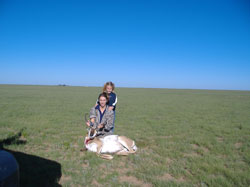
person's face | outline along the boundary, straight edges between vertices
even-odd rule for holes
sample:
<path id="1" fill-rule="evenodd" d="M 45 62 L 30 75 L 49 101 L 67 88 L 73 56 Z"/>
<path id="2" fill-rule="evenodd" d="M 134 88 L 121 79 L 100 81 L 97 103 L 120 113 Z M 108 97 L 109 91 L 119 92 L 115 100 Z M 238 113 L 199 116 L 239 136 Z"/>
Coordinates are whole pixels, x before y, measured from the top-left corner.
<path id="1" fill-rule="evenodd" d="M 106 91 L 109 95 L 113 90 L 112 89 L 112 86 L 108 85 L 106 87 Z"/>
<path id="2" fill-rule="evenodd" d="M 107 101 L 105 97 L 101 96 L 99 99 L 100 106 L 102 107 L 106 106 L 106 103 Z"/>

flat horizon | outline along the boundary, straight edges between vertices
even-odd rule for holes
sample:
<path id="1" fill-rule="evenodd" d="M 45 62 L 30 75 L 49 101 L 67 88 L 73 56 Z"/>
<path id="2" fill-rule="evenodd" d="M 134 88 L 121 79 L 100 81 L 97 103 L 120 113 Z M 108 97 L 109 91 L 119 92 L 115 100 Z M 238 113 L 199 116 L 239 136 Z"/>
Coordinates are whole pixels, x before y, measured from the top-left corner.
<path id="1" fill-rule="evenodd" d="M 159 87 L 136 87 L 120 86 L 116 86 L 116 88 L 133 88 L 150 89 L 162 89 L 179 90 L 200 90 L 223 91 L 250 91 L 250 90 L 232 89 L 214 89 L 198 88 L 175 88 Z M 0 83 L 0 85 L 7 85 L 28 86 L 51 86 L 74 87 L 92 87 L 101 88 L 104 86 L 87 85 L 76 85 L 60 84 L 23 84 L 7 83 L 9 84 Z"/>

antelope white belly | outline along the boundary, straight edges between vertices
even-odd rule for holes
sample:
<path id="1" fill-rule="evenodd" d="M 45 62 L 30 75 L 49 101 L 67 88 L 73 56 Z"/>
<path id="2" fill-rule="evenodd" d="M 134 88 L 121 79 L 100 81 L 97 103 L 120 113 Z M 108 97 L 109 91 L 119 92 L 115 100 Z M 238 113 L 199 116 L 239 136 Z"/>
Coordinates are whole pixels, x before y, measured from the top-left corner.
<path id="1" fill-rule="evenodd" d="M 103 141 L 103 146 L 101 152 L 102 153 L 114 153 L 119 151 L 123 148 L 121 144 L 118 141 L 118 135 L 111 135 L 107 136 L 101 139 L 102 143 Z"/>
<path id="2" fill-rule="evenodd" d="M 91 144 L 87 144 L 86 147 L 89 151 L 96 152 L 97 152 L 97 144 L 95 143 L 89 143 Z"/>

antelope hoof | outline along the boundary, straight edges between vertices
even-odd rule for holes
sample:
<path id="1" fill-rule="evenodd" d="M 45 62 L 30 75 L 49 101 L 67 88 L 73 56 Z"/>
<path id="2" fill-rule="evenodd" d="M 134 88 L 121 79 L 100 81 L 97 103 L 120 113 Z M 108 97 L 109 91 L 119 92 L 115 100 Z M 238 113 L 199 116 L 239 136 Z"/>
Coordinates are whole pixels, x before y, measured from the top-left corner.
<path id="1" fill-rule="evenodd" d="M 85 148 L 80 149 L 81 152 L 87 151 L 89 149 Z"/>

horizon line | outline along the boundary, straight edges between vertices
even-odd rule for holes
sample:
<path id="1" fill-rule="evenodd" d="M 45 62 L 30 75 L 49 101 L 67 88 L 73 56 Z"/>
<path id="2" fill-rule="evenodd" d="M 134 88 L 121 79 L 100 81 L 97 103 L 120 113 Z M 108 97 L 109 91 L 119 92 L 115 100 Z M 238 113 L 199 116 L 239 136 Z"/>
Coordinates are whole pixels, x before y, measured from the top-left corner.
<path id="1" fill-rule="evenodd" d="M 250 91 L 250 88 L 249 90 L 243 89 L 242 90 L 238 89 L 217 89 L 199 88 L 176 88 L 158 87 L 143 87 L 123 86 L 116 86 L 116 88 L 131 88 L 148 89 L 161 89 L 178 90 L 203 90 L 220 91 Z M 0 85 L 9 85 L 26 86 L 54 86 L 71 87 L 102 87 L 104 86 L 100 86 L 84 85 L 77 85 L 59 84 L 26 84 L 8 83 L 0 83 Z"/>

